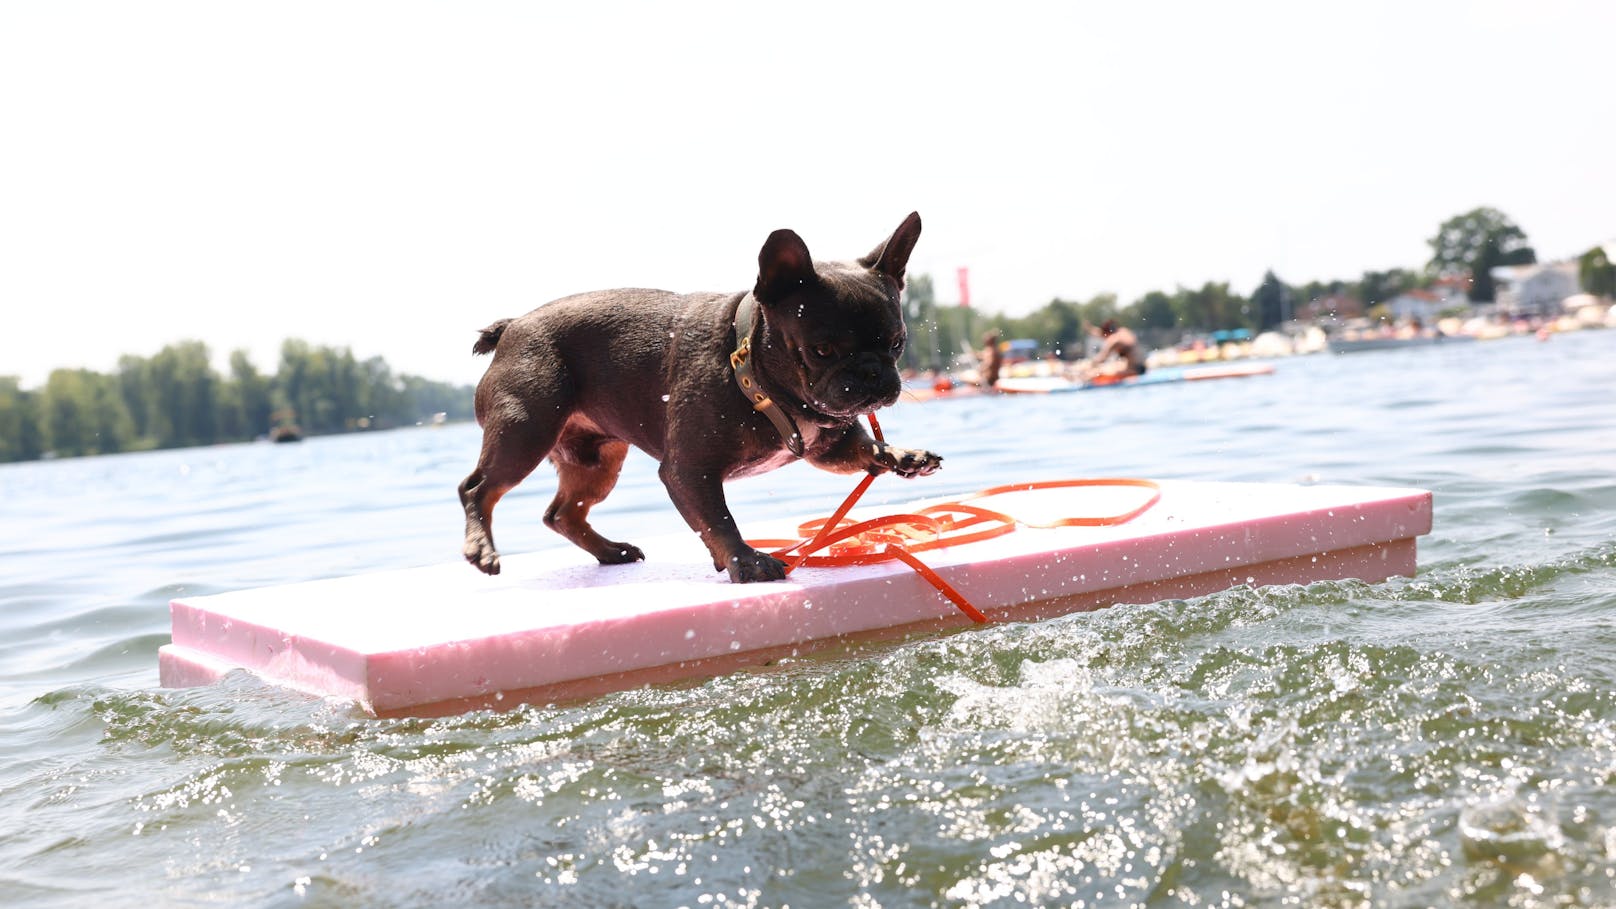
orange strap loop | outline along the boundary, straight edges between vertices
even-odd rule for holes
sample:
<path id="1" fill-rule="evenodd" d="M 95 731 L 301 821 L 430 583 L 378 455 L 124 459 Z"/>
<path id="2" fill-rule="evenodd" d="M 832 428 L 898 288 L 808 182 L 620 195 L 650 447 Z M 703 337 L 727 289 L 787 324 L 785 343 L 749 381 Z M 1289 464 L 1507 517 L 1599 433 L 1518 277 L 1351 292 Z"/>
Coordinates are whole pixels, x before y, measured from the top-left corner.
<path id="1" fill-rule="evenodd" d="M 975 622 L 986 623 L 987 617 L 951 585 L 913 553 L 988 540 L 1014 531 L 1018 525 L 1042 528 L 1065 526 L 1112 526 L 1127 523 L 1154 506 L 1161 497 L 1159 486 L 1151 480 L 1127 478 L 1076 479 L 1008 484 L 985 489 L 955 501 L 929 506 L 913 513 L 896 514 L 859 522 L 848 522 L 845 517 L 876 477 L 868 474 L 830 517 L 807 521 L 798 527 L 799 539 L 768 539 L 748 541 L 758 549 L 774 549 L 772 555 L 786 561 L 788 573 L 798 567 L 835 567 L 872 564 L 895 560 L 905 562 Z M 1006 513 L 967 503 L 971 500 L 1042 489 L 1117 486 L 1146 488 L 1154 492 L 1144 503 L 1124 513 L 1106 516 L 1072 516 L 1041 523 L 1019 519 Z M 867 416 L 876 440 L 885 441 L 873 413 Z"/>

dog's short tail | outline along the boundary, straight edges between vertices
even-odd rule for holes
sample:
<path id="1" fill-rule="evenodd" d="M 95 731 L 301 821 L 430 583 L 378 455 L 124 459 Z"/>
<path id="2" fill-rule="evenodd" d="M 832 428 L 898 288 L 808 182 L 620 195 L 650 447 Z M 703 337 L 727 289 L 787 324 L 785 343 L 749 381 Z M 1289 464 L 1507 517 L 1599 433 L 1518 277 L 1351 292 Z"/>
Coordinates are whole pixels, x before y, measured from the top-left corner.
<path id="1" fill-rule="evenodd" d="M 473 347 L 473 354 L 478 355 L 487 354 L 494 350 L 500 338 L 513 319 L 502 319 L 491 324 L 480 331 L 479 336 Z"/>

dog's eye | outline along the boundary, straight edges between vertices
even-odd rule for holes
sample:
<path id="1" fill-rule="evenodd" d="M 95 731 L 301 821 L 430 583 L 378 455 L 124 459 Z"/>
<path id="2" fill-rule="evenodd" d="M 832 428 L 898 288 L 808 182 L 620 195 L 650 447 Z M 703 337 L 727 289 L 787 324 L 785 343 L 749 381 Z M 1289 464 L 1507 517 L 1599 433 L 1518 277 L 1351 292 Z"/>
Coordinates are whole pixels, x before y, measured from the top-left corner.
<path id="1" fill-rule="evenodd" d="M 891 350 L 896 352 L 901 350 L 905 344 L 905 337 L 899 336 L 894 339 L 891 345 Z"/>
<path id="2" fill-rule="evenodd" d="M 824 359 L 832 358 L 835 354 L 834 346 L 828 344 L 818 344 L 813 346 L 812 351 L 817 357 Z"/>

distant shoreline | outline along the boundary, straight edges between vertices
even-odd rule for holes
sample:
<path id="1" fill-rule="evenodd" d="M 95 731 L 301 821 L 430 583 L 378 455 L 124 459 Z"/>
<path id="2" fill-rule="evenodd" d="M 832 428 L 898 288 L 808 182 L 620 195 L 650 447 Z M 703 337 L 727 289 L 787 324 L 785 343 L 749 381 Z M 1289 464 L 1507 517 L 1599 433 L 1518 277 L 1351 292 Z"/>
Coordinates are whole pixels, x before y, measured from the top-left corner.
<path id="1" fill-rule="evenodd" d="M 359 361 L 350 349 L 312 345 L 297 338 L 283 341 L 276 373 L 261 373 L 242 350 L 231 352 L 226 373 L 215 369 L 208 346 L 198 340 L 175 342 L 149 357 L 125 355 L 111 374 L 84 369 L 57 369 L 39 389 L 24 389 L 15 377 L 0 377 L 0 463 L 249 442 L 278 434 L 294 439 L 471 419 L 473 389 L 394 372 L 380 356 Z"/>

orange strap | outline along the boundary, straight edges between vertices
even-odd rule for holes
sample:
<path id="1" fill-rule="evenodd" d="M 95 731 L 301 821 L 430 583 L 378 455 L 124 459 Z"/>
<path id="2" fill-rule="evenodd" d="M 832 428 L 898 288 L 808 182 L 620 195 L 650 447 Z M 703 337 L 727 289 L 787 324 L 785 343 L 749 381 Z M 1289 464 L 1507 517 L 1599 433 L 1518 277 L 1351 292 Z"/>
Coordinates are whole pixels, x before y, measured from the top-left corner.
<path id="1" fill-rule="evenodd" d="M 859 522 L 847 522 L 846 515 L 875 479 L 874 475 L 865 476 L 830 517 L 807 521 L 798 527 L 799 539 L 748 540 L 756 549 L 774 548 L 773 555 L 787 562 L 788 573 L 798 567 L 837 567 L 900 560 L 912 568 L 974 621 L 984 623 L 988 617 L 913 553 L 982 541 L 1013 532 L 1018 525 L 1045 528 L 1064 526 L 1112 526 L 1129 522 L 1155 505 L 1161 497 L 1159 486 L 1151 480 L 1126 478 L 1076 479 L 1008 484 L 982 490 L 960 500 L 929 506 L 913 513 L 891 515 Z M 1118 515 L 1065 517 L 1042 523 L 1028 521 L 967 502 L 1005 494 L 1046 489 L 1100 486 L 1125 486 L 1153 490 L 1153 494 L 1140 506 Z M 876 440 L 884 441 L 878 422 L 872 413 L 867 418 Z"/>

